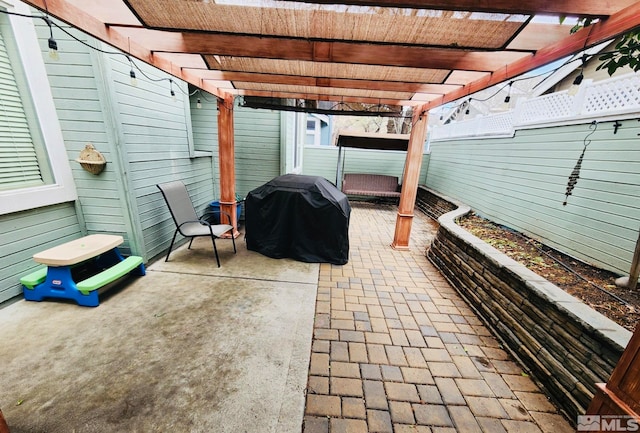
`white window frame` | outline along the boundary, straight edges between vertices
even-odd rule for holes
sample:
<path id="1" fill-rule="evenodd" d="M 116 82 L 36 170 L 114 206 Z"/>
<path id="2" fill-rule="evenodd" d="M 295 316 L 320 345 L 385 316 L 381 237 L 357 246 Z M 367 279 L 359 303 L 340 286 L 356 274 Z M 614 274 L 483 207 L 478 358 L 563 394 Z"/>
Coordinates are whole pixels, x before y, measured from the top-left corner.
<path id="1" fill-rule="evenodd" d="M 305 130 L 305 138 L 304 142 L 306 146 L 307 145 L 319 146 L 321 141 L 321 121 L 316 117 L 308 113 L 306 117 Z M 314 121 L 314 129 L 312 130 L 308 128 L 309 121 Z M 313 136 L 313 144 L 307 144 L 307 137 Z M 311 134 L 310 131 L 314 131 Z"/>
<path id="2" fill-rule="evenodd" d="M 29 18 L 7 15 L 9 25 L 13 34 L 27 85 L 36 118 L 29 118 L 29 122 L 36 122 L 40 130 L 53 181 L 44 185 L 4 191 L 0 191 L 0 215 L 77 200 L 77 193 L 51 91 L 34 24 Z M 31 8 L 16 0 L 0 0 L 0 7 L 4 7 L 9 11 L 27 15 L 32 14 Z"/>

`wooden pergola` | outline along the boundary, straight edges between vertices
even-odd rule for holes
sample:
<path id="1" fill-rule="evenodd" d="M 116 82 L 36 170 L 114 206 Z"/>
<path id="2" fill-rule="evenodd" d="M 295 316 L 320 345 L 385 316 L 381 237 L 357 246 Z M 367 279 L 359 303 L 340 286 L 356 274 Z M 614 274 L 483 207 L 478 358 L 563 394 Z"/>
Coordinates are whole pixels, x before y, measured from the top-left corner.
<path id="1" fill-rule="evenodd" d="M 236 96 L 331 101 L 338 105 L 355 103 L 412 107 L 413 118 L 392 248 L 408 249 L 429 110 L 446 103 L 460 100 L 478 91 L 515 78 L 522 74 L 614 38 L 640 25 L 640 1 L 628 0 L 403 0 L 24 0 L 29 4 L 139 59 L 216 96 L 219 104 L 219 141 L 222 208 L 234 215 L 235 199 L 233 101 Z M 595 23 L 572 34 L 569 25 L 561 24 L 560 17 L 593 18 Z"/>
<path id="2" fill-rule="evenodd" d="M 413 110 L 412 129 L 404 173 L 403 185 L 392 248 L 408 249 L 427 121 L 428 110 L 521 75 L 526 72 L 616 37 L 640 25 L 640 3 L 632 0 L 546 0 L 531 2 L 512 0 L 316 0 L 27 0 L 25 2 L 139 59 L 218 97 L 220 106 L 219 129 L 221 206 L 235 216 L 235 191 L 233 124 L 233 97 L 242 96 L 329 101 L 339 104 L 359 103 L 381 105 L 411 106 Z M 573 34 L 561 23 L 560 16 L 596 19 L 596 23 Z"/>

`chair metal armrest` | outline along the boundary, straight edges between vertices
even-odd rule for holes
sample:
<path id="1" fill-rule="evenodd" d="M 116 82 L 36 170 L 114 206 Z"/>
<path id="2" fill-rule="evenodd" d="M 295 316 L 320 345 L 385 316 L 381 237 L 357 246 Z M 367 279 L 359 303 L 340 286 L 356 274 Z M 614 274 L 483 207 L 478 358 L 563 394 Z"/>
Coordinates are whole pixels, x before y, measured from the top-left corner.
<path id="1" fill-rule="evenodd" d="M 179 226 L 178 224 L 178 228 L 180 228 L 186 224 L 193 223 L 199 223 L 202 225 L 211 225 L 208 221 L 201 219 L 197 219 L 199 220 L 191 220 L 182 222 Z"/>
<path id="2" fill-rule="evenodd" d="M 215 210 L 208 210 L 200 217 L 203 218 L 208 215 L 215 214 L 223 214 L 227 216 L 230 225 L 231 223 L 231 214 L 225 211 L 220 210 L 222 209 L 219 209 Z M 220 220 L 222 224 L 222 219 L 220 216 Z"/>

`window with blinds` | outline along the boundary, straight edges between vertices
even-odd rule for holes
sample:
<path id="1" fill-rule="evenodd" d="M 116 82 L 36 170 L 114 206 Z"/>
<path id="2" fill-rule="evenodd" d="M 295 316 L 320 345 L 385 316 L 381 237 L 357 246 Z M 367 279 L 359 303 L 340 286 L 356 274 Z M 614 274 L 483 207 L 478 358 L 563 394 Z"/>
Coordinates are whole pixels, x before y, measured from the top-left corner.
<path id="1" fill-rule="evenodd" d="M 2 121 L 0 125 L 0 190 L 9 190 L 36 186 L 44 183 L 32 137 L 20 94 L 5 42 L 4 37 L 0 31 L 0 117 Z"/>

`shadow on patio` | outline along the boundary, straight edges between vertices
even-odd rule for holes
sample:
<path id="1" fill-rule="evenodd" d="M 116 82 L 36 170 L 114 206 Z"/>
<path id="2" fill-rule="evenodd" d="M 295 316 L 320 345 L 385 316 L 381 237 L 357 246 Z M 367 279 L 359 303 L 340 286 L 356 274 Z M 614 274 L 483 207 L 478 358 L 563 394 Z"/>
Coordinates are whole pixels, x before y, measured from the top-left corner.
<path id="1" fill-rule="evenodd" d="M 437 228 L 435 223 L 417 211 L 413 223 L 411 251 L 394 251 L 390 247 L 396 216 L 396 207 L 353 203 L 350 228 L 350 261 L 344 266 L 308 264 L 287 260 L 274 260 L 246 250 L 243 242 L 238 242 L 238 255 L 234 257 L 230 241 L 218 241 L 223 266 L 217 269 L 208 239 L 196 239 L 192 252 L 180 247 L 167 263 L 159 260 L 149 266 L 147 275 L 102 298 L 99 308 L 83 308 L 70 303 L 18 301 L 0 311 L 0 361 L 4 368 L 0 380 L 0 404 L 12 432 L 140 432 L 163 431 L 200 432 L 414 432 L 554 432 L 574 431 L 512 359 L 423 255 Z"/>

